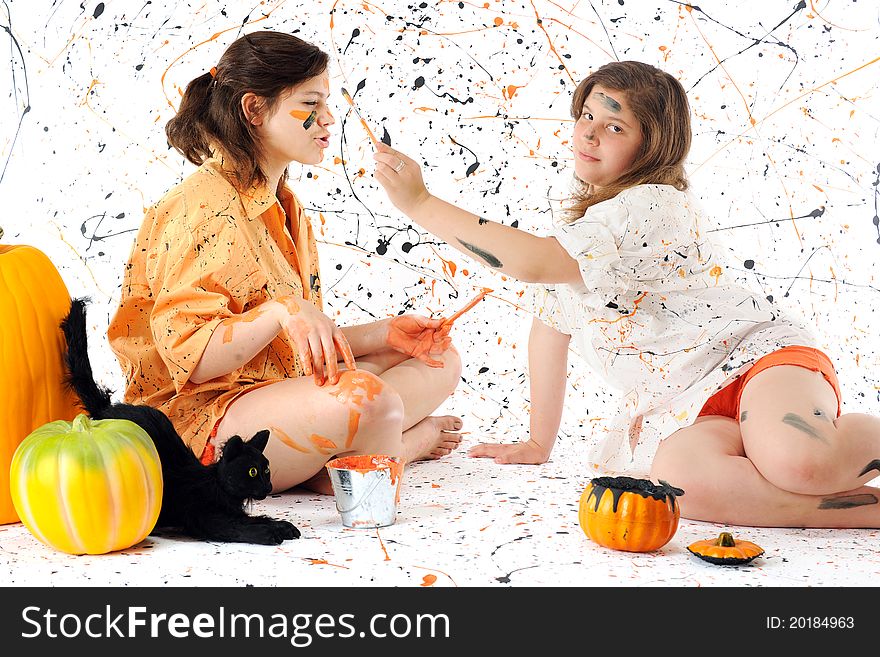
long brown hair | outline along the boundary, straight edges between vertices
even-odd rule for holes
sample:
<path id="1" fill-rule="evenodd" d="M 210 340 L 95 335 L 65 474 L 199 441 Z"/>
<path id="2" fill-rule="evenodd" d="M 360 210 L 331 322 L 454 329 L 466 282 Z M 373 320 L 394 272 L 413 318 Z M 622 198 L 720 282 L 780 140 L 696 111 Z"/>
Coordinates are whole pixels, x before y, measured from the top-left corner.
<path id="1" fill-rule="evenodd" d="M 260 166 L 264 152 L 254 129 L 242 110 L 241 98 L 250 91 L 263 100 L 260 112 L 271 112 L 289 89 L 324 72 L 327 67 L 328 55 L 315 46 L 292 35 L 279 32 L 259 31 L 240 37 L 228 47 L 214 69 L 194 79 L 187 85 L 177 115 L 168 122 L 165 129 L 168 142 L 197 167 L 212 155 L 212 148 L 218 149 L 237 179 L 237 185 L 244 189 L 256 184 L 268 184 L 267 176 Z"/>
<path id="2" fill-rule="evenodd" d="M 642 143 L 630 168 L 613 183 L 598 190 L 589 184 L 579 183 L 566 214 L 566 220 L 570 222 L 580 218 L 589 207 L 613 197 L 625 189 L 641 184 L 668 184 L 684 192 L 689 186 L 683 165 L 691 144 L 690 110 L 685 90 L 677 80 L 669 74 L 645 63 L 634 61 L 611 62 L 599 68 L 580 83 L 575 91 L 571 106 L 572 117 L 576 120 L 581 116 L 584 103 L 593 88 L 597 84 L 608 89 L 625 93 L 630 109 L 637 119 L 641 128 Z"/>

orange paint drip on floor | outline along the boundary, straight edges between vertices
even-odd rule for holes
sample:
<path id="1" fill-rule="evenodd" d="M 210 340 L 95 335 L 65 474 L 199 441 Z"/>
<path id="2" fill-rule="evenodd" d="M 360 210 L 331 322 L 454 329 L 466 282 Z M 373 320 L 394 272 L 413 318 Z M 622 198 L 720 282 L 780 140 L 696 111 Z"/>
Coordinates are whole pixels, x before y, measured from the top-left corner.
<path id="1" fill-rule="evenodd" d="M 335 564 L 329 562 L 323 559 L 308 558 L 303 559 L 311 563 L 309 565 L 328 565 L 344 569 L 348 569 L 348 567 L 343 565 Z"/>
<path id="2" fill-rule="evenodd" d="M 428 574 L 423 577 L 423 581 L 421 585 L 422 587 L 432 586 L 437 580 L 436 575 Z"/>
<path id="3" fill-rule="evenodd" d="M 381 538 L 378 528 L 376 528 L 377 536 L 379 540 L 380 544 L 381 547 L 385 555 L 385 561 L 389 561 L 391 560 L 387 550 Z"/>

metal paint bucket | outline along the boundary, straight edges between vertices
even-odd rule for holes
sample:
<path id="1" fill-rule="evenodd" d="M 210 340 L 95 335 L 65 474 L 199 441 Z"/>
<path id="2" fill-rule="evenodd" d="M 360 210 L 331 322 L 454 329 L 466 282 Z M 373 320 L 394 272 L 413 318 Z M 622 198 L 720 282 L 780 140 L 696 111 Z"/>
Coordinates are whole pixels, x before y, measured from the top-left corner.
<path id="1" fill-rule="evenodd" d="M 388 526 L 395 522 L 399 492 L 404 466 L 398 458 L 385 455 L 359 455 L 332 459 L 326 465 L 334 492 L 337 510 L 341 513 L 343 525 L 352 528 L 372 528 Z"/>

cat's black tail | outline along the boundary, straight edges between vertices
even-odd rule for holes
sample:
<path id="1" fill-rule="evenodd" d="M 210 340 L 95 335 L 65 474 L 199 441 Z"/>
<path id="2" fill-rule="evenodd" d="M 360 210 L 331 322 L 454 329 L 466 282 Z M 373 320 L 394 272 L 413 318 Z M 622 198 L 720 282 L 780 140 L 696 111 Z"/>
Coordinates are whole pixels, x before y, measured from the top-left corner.
<path id="1" fill-rule="evenodd" d="M 108 389 L 100 386 L 95 382 L 87 351 L 86 304 L 89 298 L 77 298 L 72 300 L 69 315 L 60 323 L 66 342 L 65 361 L 68 371 L 65 381 L 73 390 L 80 400 L 87 413 L 93 418 L 100 419 L 112 403 L 111 398 L 112 392 Z"/>

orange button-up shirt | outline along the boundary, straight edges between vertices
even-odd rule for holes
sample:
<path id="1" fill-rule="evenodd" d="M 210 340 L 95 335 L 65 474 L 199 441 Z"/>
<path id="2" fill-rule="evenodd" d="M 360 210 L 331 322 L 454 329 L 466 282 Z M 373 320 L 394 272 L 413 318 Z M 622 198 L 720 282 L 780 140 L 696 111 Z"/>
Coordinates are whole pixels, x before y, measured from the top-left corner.
<path id="1" fill-rule="evenodd" d="M 245 391 L 304 374 L 293 342 L 282 332 L 249 362 L 229 374 L 198 384 L 189 380 L 216 328 L 224 319 L 243 313 L 271 299 L 291 295 L 303 297 L 322 309 L 317 248 L 310 221 L 295 196 L 285 185 L 277 197 L 267 186 L 256 186 L 245 193 L 237 191 L 224 174 L 220 160 L 210 159 L 147 211 L 125 269 L 119 306 L 108 330 L 108 340 L 121 365 L 126 379 L 125 402 L 150 405 L 166 413 L 183 439 L 198 456 L 202 453 L 210 432 L 235 397 Z"/>

